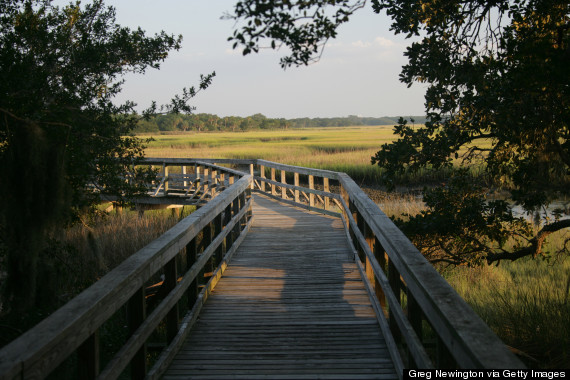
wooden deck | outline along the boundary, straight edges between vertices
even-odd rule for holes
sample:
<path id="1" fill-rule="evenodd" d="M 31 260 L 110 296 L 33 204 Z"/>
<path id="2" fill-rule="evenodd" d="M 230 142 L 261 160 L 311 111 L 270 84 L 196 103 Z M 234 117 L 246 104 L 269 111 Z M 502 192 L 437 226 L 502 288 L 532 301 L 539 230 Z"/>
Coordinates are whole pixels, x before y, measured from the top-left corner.
<path id="1" fill-rule="evenodd" d="M 354 261 L 350 259 L 351 251 L 340 219 L 301 210 L 256 194 L 254 206 L 254 225 L 234 256 L 229 266 L 204 307 L 184 346 L 179 352 L 165 375 L 164 379 L 199 378 L 226 379 L 290 378 L 307 379 L 397 379 L 396 374 L 366 291 Z"/>

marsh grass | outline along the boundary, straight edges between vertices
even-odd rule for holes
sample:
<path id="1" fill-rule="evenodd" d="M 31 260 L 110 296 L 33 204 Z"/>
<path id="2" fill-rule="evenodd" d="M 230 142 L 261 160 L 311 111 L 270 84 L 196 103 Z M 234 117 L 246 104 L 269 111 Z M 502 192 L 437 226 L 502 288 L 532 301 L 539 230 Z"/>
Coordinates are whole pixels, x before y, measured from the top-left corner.
<path id="1" fill-rule="evenodd" d="M 108 214 L 101 213 L 84 219 L 84 223 L 78 223 L 69 228 L 52 233 L 43 254 L 42 269 L 39 280 L 42 284 L 39 297 L 50 300 L 45 306 L 37 308 L 24 316 L 6 312 L 0 318 L 0 347 L 8 343 L 39 322 L 103 276 L 131 255 L 161 235 L 178 222 L 180 217 L 174 217 L 171 210 L 146 211 L 142 218 L 137 212 L 125 209 L 121 212 L 112 211 Z M 180 216 L 184 217 L 193 211 L 194 207 L 186 206 Z"/>
<path id="2" fill-rule="evenodd" d="M 570 270 L 570 257 L 560 257 L 549 262 L 544 260 L 527 258 L 512 262 L 504 262 L 497 266 L 487 266 L 475 268 L 458 267 L 444 271 L 444 276 L 475 311 L 495 332 L 510 347 L 531 367 L 548 368 L 570 368 L 570 302 L 569 298 Z"/>
<path id="3" fill-rule="evenodd" d="M 392 126 L 353 127 L 277 130 L 238 132 L 204 132 L 200 133 L 190 132 L 176 134 L 154 135 L 140 135 L 145 138 L 150 137 L 154 139 L 145 150 L 147 157 L 173 157 L 251 159 L 258 158 L 293 165 L 343 172 L 349 174 L 358 184 L 382 185 L 382 168 L 371 164 L 371 159 L 384 143 L 395 141 Z M 426 184 L 440 182 L 449 175 L 448 170 L 428 170 L 403 175 L 398 178 L 399 185 Z M 478 164 L 473 166 L 473 175 L 478 175 Z"/>

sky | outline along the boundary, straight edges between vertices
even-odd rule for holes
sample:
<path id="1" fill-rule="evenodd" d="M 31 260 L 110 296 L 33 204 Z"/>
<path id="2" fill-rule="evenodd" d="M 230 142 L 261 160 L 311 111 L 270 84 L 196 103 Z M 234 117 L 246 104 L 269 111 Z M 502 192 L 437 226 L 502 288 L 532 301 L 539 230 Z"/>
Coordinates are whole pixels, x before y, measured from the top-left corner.
<path id="1" fill-rule="evenodd" d="M 423 115 L 425 87 L 416 83 L 410 88 L 400 82 L 398 76 L 406 59 L 402 54 L 411 42 L 389 30 L 390 20 L 387 16 L 374 13 L 369 2 L 339 29 L 337 38 L 329 41 L 320 62 L 307 66 L 282 69 L 278 63 L 283 52 L 266 49 L 257 54 L 243 56 L 240 50 L 232 50 L 232 43 L 226 40 L 233 32 L 234 21 L 220 19 L 224 13 L 232 11 L 235 0 L 107 0 L 106 4 L 116 7 L 118 23 L 124 26 L 139 27 L 151 34 L 162 31 L 183 36 L 182 49 L 171 53 L 159 70 L 151 70 L 143 75 L 129 75 L 118 100 L 133 100 L 142 108 L 148 107 L 153 99 L 159 104 L 167 103 L 172 96 L 183 88 L 198 84 L 200 75 L 215 71 L 216 75 L 211 86 L 191 101 L 196 113 L 211 113 L 220 116 L 245 116 L 261 113 L 268 117 L 280 118 L 315 117 L 339 117 L 354 115 L 370 117 Z M 69 1 L 58 1 L 56 3 L 65 4 Z"/>

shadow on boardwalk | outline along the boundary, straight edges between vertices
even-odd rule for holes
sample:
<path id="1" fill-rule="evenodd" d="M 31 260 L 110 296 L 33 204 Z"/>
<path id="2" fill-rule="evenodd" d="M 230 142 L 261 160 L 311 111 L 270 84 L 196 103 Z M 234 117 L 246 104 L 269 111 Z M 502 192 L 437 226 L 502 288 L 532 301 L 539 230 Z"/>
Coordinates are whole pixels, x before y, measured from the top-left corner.
<path id="1" fill-rule="evenodd" d="M 189 378 L 242 378 L 246 379 L 269 378 L 393 379 L 397 378 L 368 297 L 356 266 L 349 257 L 350 251 L 340 219 L 307 212 L 255 194 L 254 224 L 204 308 L 186 343 L 173 362 L 164 379 Z"/>

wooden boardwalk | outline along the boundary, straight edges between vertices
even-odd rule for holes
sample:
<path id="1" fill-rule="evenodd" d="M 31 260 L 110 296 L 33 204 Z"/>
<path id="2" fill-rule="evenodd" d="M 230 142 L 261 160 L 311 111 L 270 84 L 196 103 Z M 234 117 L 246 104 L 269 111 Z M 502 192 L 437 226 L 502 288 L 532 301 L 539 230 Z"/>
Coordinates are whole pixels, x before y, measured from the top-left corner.
<path id="1" fill-rule="evenodd" d="M 229 266 L 202 310 L 200 316 L 183 347 L 177 355 L 165 375 L 165 379 L 199 378 L 212 379 L 292 379 L 397 379 L 395 370 L 357 267 L 351 258 L 351 251 L 340 219 L 301 210 L 256 194 L 253 212 L 255 216 L 254 225 L 234 256 Z"/>

